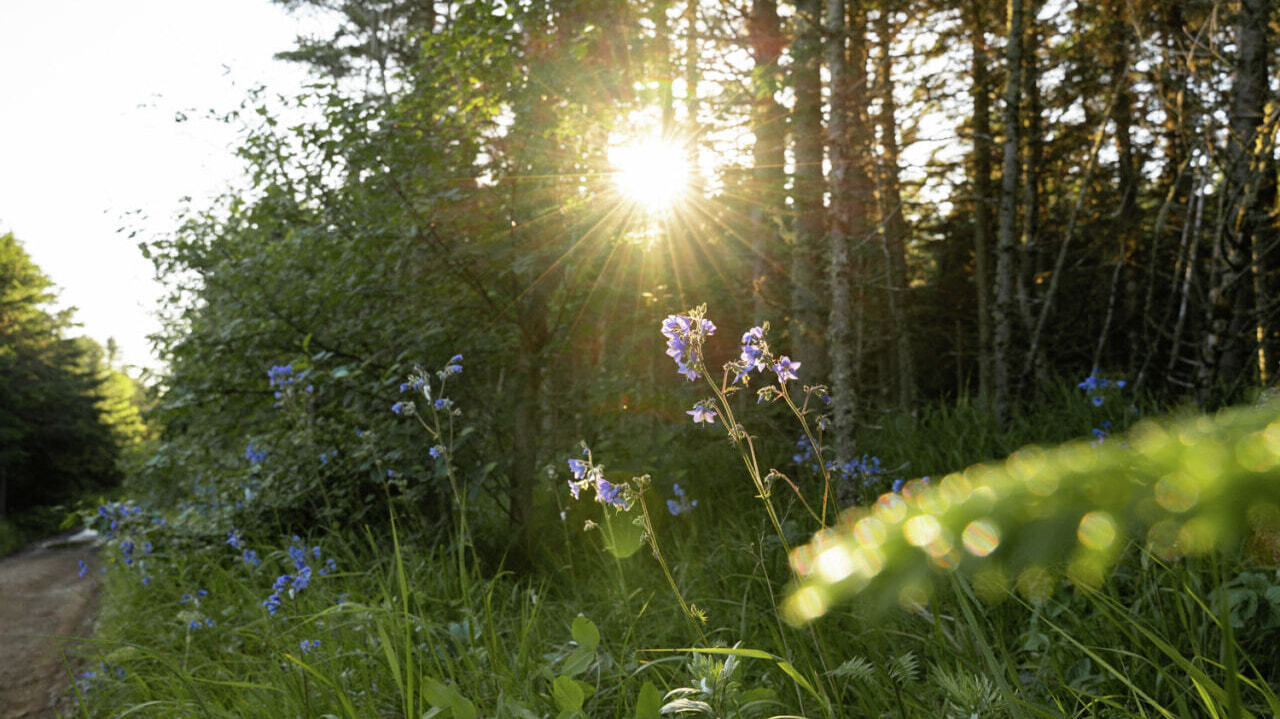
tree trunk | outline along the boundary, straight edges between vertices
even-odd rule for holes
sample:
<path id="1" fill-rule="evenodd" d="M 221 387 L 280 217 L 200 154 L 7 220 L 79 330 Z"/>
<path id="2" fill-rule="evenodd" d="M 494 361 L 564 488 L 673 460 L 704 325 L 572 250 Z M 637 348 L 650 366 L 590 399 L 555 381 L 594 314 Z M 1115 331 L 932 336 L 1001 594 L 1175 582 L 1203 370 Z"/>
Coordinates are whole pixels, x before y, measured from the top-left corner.
<path id="1" fill-rule="evenodd" d="M 899 153 L 897 141 L 896 106 L 894 95 L 892 45 L 894 34 L 889 18 L 889 2 L 882 1 L 878 15 L 876 32 L 881 45 L 877 75 L 879 86 L 880 111 L 879 118 L 882 151 L 880 179 L 882 249 L 886 264 L 886 299 L 893 345 L 894 373 L 898 407 L 908 413 L 914 404 L 916 390 L 909 326 L 906 316 L 906 245 L 907 225 L 903 213 L 899 174 Z"/>
<path id="2" fill-rule="evenodd" d="M 844 0 L 827 0 L 827 39 L 826 56 L 830 79 L 830 109 L 828 125 L 828 147 L 831 166 L 831 206 L 829 236 L 829 286 L 831 302 L 827 340 L 831 370 L 832 419 L 834 439 L 833 454 L 837 462 L 849 461 L 854 451 L 854 429 L 857 401 L 854 379 L 854 343 L 851 299 L 853 287 L 850 226 L 852 213 L 851 183 L 852 165 L 849 145 L 850 81 L 846 48 L 847 32 Z"/>
<path id="3" fill-rule="evenodd" d="M 796 36 L 791 74 L 796 100 L 792 116 L 795 162 L 793 205 L 795 213 L 795 240 L 791 260 L 791 304 L 790 327 L 792 357 L 806 362 L 813 382 L 821 382 L 826 376 L 826 362 L 823 332 L 825 325 L 823 295 L 818 265 L 822 246 L 824 206 L 821 80 L 820 76 L 822 7 L 819 0 L 801 0 L 796 7 Z"/>
<path id="4" fill-rule="evenodd" d="M 990 95 L 985 26 L 982 0 L 971 0 L 970 7 L 972 67 L 973 137 L 972 183 L 974 196 L 974 280 L 977 302 L 979 396 L 984 400 L 990 397 L 993 390 L 991 353 L 992 345 L 992 314 L 989 301 L 991 284 L 990 251 L 992 232 L 991 206 L 992 134 L 990 119 Z"/>
<path id="5" fill-rule="evenodd" d="M 780 87 L 778 60 L 784 47 L 776 0 L 754 0 L 749 21 L 749 38 L 754 64 L 752 76 L 752 128 L 754 136 L 751 202 L 754 303 L 756 321 L 768 317 L 780 290 L 777 251 L 781 242 L 778 223 L 784 183 L 786 113 L 773 95 Z"/>
<path id="6" fill-rule="evenodd" d="M 1216 281 L 1210 287 L 1211 326 L 1205 342 L 1205 359 L 1209 365 L 1210 384 L 1199 388 L 1203 404 L 1219 404 L 1237 399 L 1244 388 L 1256 380 L 1257 321 L 1253 277 L 1254 255 L 1259 246 L 1273 246 L 1274 229 L 1269 227 L 1269 210 L 1258 201 L 1262 167 L 1257 149 L 1259 128 L 1265 115 L 1269 94 L 1267 71 L 1267 32 L 1270 4 L 1267 0 L 1242 0 L 1236 27 L 1236 51 L 1229 115 L 1229 138 L 1227 152 L 1227 197 L 1231 203 L 1228 226 L 1219 235 L 1215 257 Z"/>
<path id="7" fill-rule="evenodd" d="M 1013 276 L 1017 261 L 1016 212 L 1016 194 L 1019 171 L 1019 113 L 1021 101 L 1022 0 L 1009 0 L 1006 58 L 1007 70 L 1004 115 L 1004 138 L 1002 180 L 999 211 L 999 235 L 996 254 L 996 277 L 994 317 L 993 372 L 994 407 L 997 418 L 1002 421 L 1007 417 L 1011 392 L 1010 361 L 1014 309 L 1013 294 Z"/>

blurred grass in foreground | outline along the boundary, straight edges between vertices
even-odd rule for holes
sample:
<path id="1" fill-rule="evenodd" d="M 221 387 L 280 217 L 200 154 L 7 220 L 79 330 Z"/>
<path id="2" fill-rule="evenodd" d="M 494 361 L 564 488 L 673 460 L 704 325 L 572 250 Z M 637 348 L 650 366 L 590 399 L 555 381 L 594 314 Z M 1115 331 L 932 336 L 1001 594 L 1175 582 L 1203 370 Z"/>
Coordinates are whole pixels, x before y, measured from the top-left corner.
<path id="1" fill-rule="evenodd" d="M 1265 546 L 1280 527 L 1280 403 L 1274 401 L 1259 407 L 1228 410 L 1213 416 L 1142 421 L 1130 433 L 1097 442 L 1076 441 L 1054 448 L 1026 447 L 1000 463 L 978 464 L 933 482 L 911 481 L 898 493 L 885 493 L 871 506 L 847 510 L 837 528 L 820 533 L 790 556 L 799 581 L 783 607 L 786 619 L 795 625 L 813 621 L 836 604 L 857 596 L 872 606 L 921 607 L 928 602 L 937 576 L 955 572 L 970 578 L 975 594 L 986 602 L 999 602 L 1012 590 L 1034 604 L 1049 598 L 1063 577 L 1084 590 L 1101 586 L 1130 542 L 1145 546 L 1156 558 L 1169 561 L 1238 547 L 1246 536 Z"/>

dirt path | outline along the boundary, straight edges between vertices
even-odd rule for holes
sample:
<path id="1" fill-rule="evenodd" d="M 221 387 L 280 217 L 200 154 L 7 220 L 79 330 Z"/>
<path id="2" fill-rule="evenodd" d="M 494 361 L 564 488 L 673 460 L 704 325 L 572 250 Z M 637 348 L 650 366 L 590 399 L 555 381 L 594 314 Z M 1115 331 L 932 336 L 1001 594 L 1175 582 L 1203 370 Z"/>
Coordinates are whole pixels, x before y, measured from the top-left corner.
<path id="1" fill-rule="evenodd" d="M 81 559 L 93 566 L 96 550 L 91 544 L 66 545 L 63 539 L 43 542 L 0 561 L 0 719 L 32 719 L 56 716 L 70 708 L 53 706 L 68 686 L 61 648 L 70 645 L 59 637 L 88 637 L 91 631 L 95 573 L 83 579 L 78 576 Z"/>

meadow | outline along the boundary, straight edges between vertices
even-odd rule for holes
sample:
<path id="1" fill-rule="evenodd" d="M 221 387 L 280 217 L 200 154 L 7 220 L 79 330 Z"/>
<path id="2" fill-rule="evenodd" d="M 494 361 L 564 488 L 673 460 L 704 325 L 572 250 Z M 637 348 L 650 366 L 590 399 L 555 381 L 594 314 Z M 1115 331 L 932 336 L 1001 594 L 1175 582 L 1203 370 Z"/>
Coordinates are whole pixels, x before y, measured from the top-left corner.
<path id="1" fill-rule="evenodd" d="M 922 408 L 915 417 L 889 413 L 859 435 L 860 458 L 840 467 L 824 458 L 826 389 L 803 384 L 803 364 L 770 351 L 764 325 L 744 332 L 737 360 L 710 369 L 701 349 L 715 326 L 695 310 L 666 318 L 662 330 L 676 371 L 689 380 L 687 415 L 664 448 L 643 447 L 627 436 L 565 447 L 534 507 L 541 516 L 519 559 L 509 548 L 507 525 L 453 458 L 473 408 L 454 403 L 449 388 L 468 381 L 462 356 L 400 379 L 401 401 L 384 410 L 421 433 L 422 452 L 451 501 L 447 524 L 424 512 L 410 480 L 378 464 L 382 492 L 359 499 L 364 515 L 317 512 L 309 524 L 271 509 L 255 472 L 273 457 L 251 444 L 245 452 L 246 479 L 236 492 L 208 490 L 168 502 L 142 484 L 126 483 L 126 497 L 84 511 L 85 521 L 103 533 L 102 567 L 82 567 L 83 581 L 102 584 L 102 610 L 96 634 L 74 652 L 76 708 L 85 717 L 660 717 L 1245 717 L 1280 715 L 1280 583 L 1275 568 L 1280 552 L 1280 407 L 1263 402 L 1209 416 L 1187 410 L 1167 412 L 1132 395 L 1122 378 L 1098 374 L 1062 381 L 1036 408 L 1000 426 L 985 407 L 964 401 Z M 265 374 L 282 412 L 315 390 L 306 371 L 279 364 Z M 341 502 L 321 485 L 318 507 Z"/>

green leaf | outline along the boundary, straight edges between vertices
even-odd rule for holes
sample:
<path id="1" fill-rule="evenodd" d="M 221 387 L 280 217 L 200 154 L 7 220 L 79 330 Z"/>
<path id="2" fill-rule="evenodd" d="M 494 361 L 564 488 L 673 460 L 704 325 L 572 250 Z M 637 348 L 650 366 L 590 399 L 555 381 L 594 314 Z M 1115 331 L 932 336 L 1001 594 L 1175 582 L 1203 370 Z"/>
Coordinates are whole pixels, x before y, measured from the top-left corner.
<path id="1" fill-rule="evenodd" d="M 571 630 L 573 638 L 581 648 L 593 651 L 598 647 L 600 636 L 597 626 L 590 619 L 584 616 L 579 616 L 574 619 Z"/>
<path id="2" fill-rule="evenodd" d="M 585 694 L 580 683 L 567 676 L 559 676 L 552 682 L 552 697 L 562 714 L 580 712 L 585 698 Z"/>
<path id="3" fill-rule="evenodd" d="M 635 719 L 660 719 L 660 712 L 662 704 L 662 692 L 650 682 L 646 682 L 640 690 L 636 704 Z"/>
<path id="4" fill-rule="evenodd" d="M 575 676 L 583 672 L 591 665 L 595 658 L 595 654 L 594 650 L 588 650 L 578 646 L 565 660 L 560 668 L 561 673 L 566 676 Z"/>

